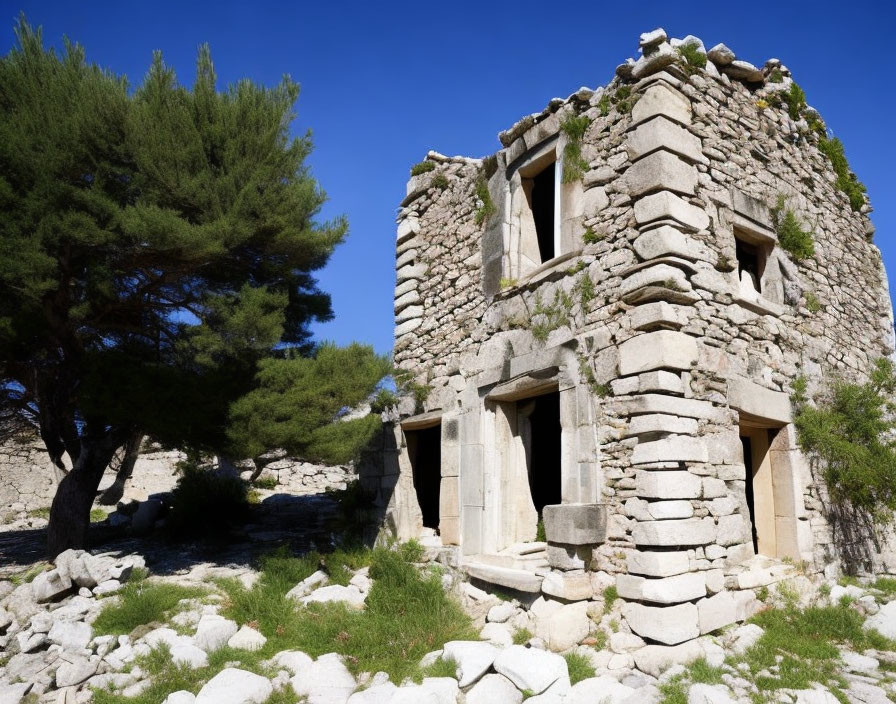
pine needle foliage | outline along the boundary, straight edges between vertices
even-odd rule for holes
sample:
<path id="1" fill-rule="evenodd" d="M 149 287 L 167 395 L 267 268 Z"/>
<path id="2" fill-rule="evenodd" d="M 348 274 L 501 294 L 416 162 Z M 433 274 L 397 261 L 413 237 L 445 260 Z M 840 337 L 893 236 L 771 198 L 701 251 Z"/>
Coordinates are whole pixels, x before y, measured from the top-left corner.
<path id="1" fill-rule="evenodd" d="M 896 389 L 896 370 L 892 361 L 880 358 L 875 364 L 866 383 L 858 384 L 837 378 L 811 405 L 806 393 L 807 383 L 805 378 L 798 378 L 793 385 L 793 400 L 796 411 L 795 420 L 800 447 L 811 456 L 819 459 L 823 478 L 833 502 L 845 502 L 855 509 L 864 512 L 877 524 L 890 523 L 896 506 L 896 443 L 893 439 L 896 428 L 896 404 L 893 400 Z"/>

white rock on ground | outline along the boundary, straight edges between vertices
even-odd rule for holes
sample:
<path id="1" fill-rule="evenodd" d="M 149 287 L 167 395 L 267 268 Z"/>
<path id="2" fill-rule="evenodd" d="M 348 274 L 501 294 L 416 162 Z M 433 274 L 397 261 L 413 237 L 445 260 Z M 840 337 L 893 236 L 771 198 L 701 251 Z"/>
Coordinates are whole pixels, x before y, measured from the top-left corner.
<path id="1" fill-rule="evenodd" d="M 185 690 L 182 690 L 171 693 L 163 702 L 163 704 L 195 704 L 196 696 Z"/>
<path id="2" fill-rule="evenodd" d="M 865 629 L 871 629 L 876 630 L 888 638 L 892 639 L 896 639 L 896 599 L 882 606 L 876 614 L 867 619 L 864 625 Z"/>
<path id="3" fill-rule="evenodd" d="M 360 589 L 353 585 L 349 586 L 331 585 L 316 589 L 308 595 L 300 598 L 300 602 L 305 605 L 312 603 L 326 603 L 339 602 L 347 604 L 353 608 L 360 609 L 364 607 L 366 596 Z"/>
<path id="4" fill-rule="evenodd" d="M 796 704 L 840 704 L 840 702 L 833 694 L 826 690 L 822 689 L 809 689 L 805 690 L 790 690 L 796 697 Z"/>
<path id="5" fill-rule="evenodd" d="M 440 704 L 440 700 L 436 694 L 419 685 L 412 685 L 396 689 L 388 701 L 388 704 Z"/>
<path id="6" fill-rule="evenodd" d="M 0 703 L 5 704 L 19 704 L 31 688 L 30 684 L 24 683 L 4 684 L 0 683 Z"/>
<path id="7" fill-rule="evenodd" d="M 347 704 L 389 704 L 391 699 L 397 688 L 392 682 L 387 682 L 382 684 L 372 686 L 367 689 L 352 694 L 347 701 Z"/>
<path id="8" fill-rule="evenodd" d="M 573 647 L 583 640 L 589 634 L 591 622 L 587 614 L 589 606 L 588 602 L 577 602 L 579 603 L 568 604 L 552 609 L 547 617 L 537 616 L 535 632 L 538 637 L 542 638 L 550 649 L 556 652 L 562 652 Z"/>
<path id="9" fill-rule="evenodd" d="M 254 628 L 244 625 L 227 641 L 228 647 L 252 651 L 257 651 L 264 647 L 267 641 L 266 637 Z"/>
<path id="10" fill-rule="evenodd" d="M 523 697 L 522 693 L 504 676 L 497 674 L 488 674 L 478 681 L 466 695 L 466 704 L 510 704 L 521 704 Z"/>
<path id="11" fill-rule="evenodd" d="M 281 651 L 272 658 L 272 662 L 281 668 L 288 670 L 291 674 L 296 675 L 311 665 L 315 661 L 310 656 L 301 651 Z"/>
<path id="12" fill-rule="evenodd" d="M 98 659 L 89 660 L 86 658 L 78 657 L 69 662 L 63 662 L 55 672 L 57 688 L 62 688 L 74 686 L 83 682 L 95 674 L 99 663 Z"/>
<path id="13" fill-rule="evenodd" d="M 345 666 L 340 656 L 334 653 L 321 655 L 316 661 L 296 674 L 291 680 L 292 688 L 297 695 L 306 697 L 308 704 L 345 704 L 357 686 L 354 678 Z"/>
<path id="14" fill-rule="evenodd" d="M 688 694 L 688 704 L 736 704 L 735 700 L 731 697 L 726 687 L 719 685 L 713 686 L 701 683 L 692 685 L 689 689 Z"/>
<path id="15" fill-rule="evenodd" d="M 496 672 L 503 675 L 508 679 L 520 690 L 527 690 L 535 694 L 540 694 L 562 677 L 568 675 L 567 663 L 564 658 L 557 654 L 516 645 L 501 651 L 496 658 L 493 665 Z"/>
<path id="16" fill-rule="evenodd" d="M 510 602 L 502 602 L 490 608 L 487 615 L 487 621 L 494 623 L 503 623 L 512 617 L 516 609 Z"/>
<path id="17" fill-rule="evenodd" d="M 565 704 L 592 704 L 597 701 L 603 704 L 621 704 L 631 697 L 635 690 L 622 684 L 611 677 L 606 676 L 585 679 L 572 686 L 566 696 Z"/>
<path id="18" fill-rule="evenodd" d="M 429 678 L 424 678 L 421 686 L 425 689 L 435 694 L 439 704 L 454 704 L 457 700 L 459 692 L 458 682 L 454 678 L 448 677 L 433 677 Z"/>
<path id="19" fill-rule="evenodd" d="M 506 647 L 513 644 L 513 636 L 508 626 L 502 623 L 488 623 L 480 630 L 480 637 L 489 642 L 499 647 Z"/>
<path id="20" fill-rule="evenodd" d="M 65 650 L 76 651 L 80 651 L 86 648 L 91 639 L 93 634 L 91 626 L 85 622 L 71 621 L 63 621 L 61 620 L 54 623 L 49 632 L 48 637 L 51 643 L 57 644 Z"/>
<path id="21" fill-rule="evenodd" d="M 193 639 L 196 645 L 207 652 L 211 652 L 220 648 L 227 644 L 228 640 L 237 633 L 238 627 L 235 622 L 215 614 L 205 614 L 200 619 Z"/>
<path id="22" fill-rule="evenodd" d="M 272 683 L 266 678 L 250 672 L 234 668 L 225 668 L 202 687 L 195 700 L 195 704 L 262 704 L 269 698 L 273 691 Z"/>
<path id="23" fill-rule="evenodd" d="M 444 645 L 442 659 L 453 660 L 457 665 L 457 676 L 459 687 L 465 688 L 477 681 L 487 672 L 492 665 L 499 652 L 492 644 L 474 641 L 450 641 Z"/>
<path id="24" fill-rule="evenodd" d="M 286 593 L 286 597 L 297 600 L 307 595 L 319 587 L 327 583 L 329 578 L 325 572 L 318 570 L 304 580 L 300 582 L 294 587 Z"/>

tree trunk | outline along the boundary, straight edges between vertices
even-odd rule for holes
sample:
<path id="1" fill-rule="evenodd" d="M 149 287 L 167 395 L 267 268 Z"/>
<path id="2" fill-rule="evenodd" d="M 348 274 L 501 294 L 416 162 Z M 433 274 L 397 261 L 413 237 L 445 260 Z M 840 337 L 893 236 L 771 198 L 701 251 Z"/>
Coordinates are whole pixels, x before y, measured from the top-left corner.
<path id="1" fill-rule="evenodd" d="M 87 533 L 90 521 L 90 512 L 101 478 L 119 444 L 108 437 L 96 440 L 82 439 L 79 457 L 73 467 L 60 482 L 51 506 L 47 536 L 48 544 L 48 555 L 52 559 L 68 548 L 83 549 L 87 548 Z"/>
<path id="2" fill-rule="evenodd" d="M 103 505 L 115 505 L 121 500 L 127 481 L 132 476 L 135 464 L 139 456 L 140 447 L 144 438 L 143 433 L 136 432 L 129 437 L 124 447 L 124 453 L 121 459 L 114 482 L 103 493 L 99 499 L 99 503 Z"/>

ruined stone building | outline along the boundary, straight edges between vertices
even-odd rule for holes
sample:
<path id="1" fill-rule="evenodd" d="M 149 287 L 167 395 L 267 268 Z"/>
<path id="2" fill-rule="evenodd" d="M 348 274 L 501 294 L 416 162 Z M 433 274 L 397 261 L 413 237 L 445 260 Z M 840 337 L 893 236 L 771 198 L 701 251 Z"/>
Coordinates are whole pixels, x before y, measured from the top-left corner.
<path id="1" fill-rule="evenodd" d="M 669 41 L 662 30 L 642 35 L 640 59 L 620 65 L 610 85 L 558 99 L 499 134 L 502 149 L 484 160 L 431 154 L 413 172 L 398 217 L 394 362 L 415 380 L 415 398 L 407 400 L 396 423 L 394 452 L 376 486 L 389 503 L 388 521 L 400 538 L 435 534 L 473 579 L 566 601 L 587 600 L 612 575 L 631 631 L 658 643 L 681 643 L 751 615 L 755 588 L 772 582 L 800 563 L 809 574 L 837 564 L 838 554 L 824 507 L 826 492 L 798 445 L 792 421 L 791 384 L 799 374 L 816 384 L 836 373 L 861 379 L 876 358 L 893 355 L 893 320 L 886 279 L 863 193 L 829 156 L 830 137 L 779 60 L 757 69 L 720 44 L 707 52 L 698 38 Z M 809 252 L 779 238 L 784 221 L 811 235 Z"/>

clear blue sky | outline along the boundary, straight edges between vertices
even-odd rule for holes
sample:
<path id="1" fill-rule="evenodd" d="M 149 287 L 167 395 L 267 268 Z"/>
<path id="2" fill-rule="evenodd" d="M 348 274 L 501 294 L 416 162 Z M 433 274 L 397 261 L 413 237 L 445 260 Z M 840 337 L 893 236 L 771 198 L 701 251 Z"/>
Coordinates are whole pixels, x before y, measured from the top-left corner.
<path id="1" fill-rule="evenodd" d="M 708 47 L 722 40 L 742 58 L 760 65 L 771 56 L 782 59 L 835 134 L 843 140 L 852 167 L 867 186 L 875 210 L 876 240 L 896 284 L 896 205 L 891 171 L 896 165 L 891 123 L 896 109 L 892 33 L 896 12 L 888 2 L 713 3 L 644 1 L 628 3 L 582 2 L 266 2 L 262 1 L 174 2 L 1 0 L 5 30 L 0 36 L 0 50 L 6 54 L 13 41 L 13 25 L 20 9 L 44 29 L 45 42 L 58 45 L 63 35 L 84 44 L 89 59 L 140 82 L 157 48 L 185 83 L 192 83 L 197 45 L 209 42 L 222 85 L 243 77 L 273 85 L 286 72 L 302 84 L 295 133 L 312 128 L 316 147 L 311 159 L 312 170 L 331 198 L 323 215 L 347 214 L 351 228 L 349 238 L 320 276 L 323 288 L 332 294 L 336 320 L 317 328 L 318 336 L 342 343 L 358 340 L 372 343 L 381 353 L 391 350 L 395 211 L 403 196 L 409 168 L 430 150 L 481 157 L 498 149 L 497 133 L 528 113 L 540 111 L 553 96 L 565 97 L 581 86 L 597 87 L 611 80 L 616 64 L 636 54 L 638 34 L 662 25 L 672 36 L 698 35 Z"/>

